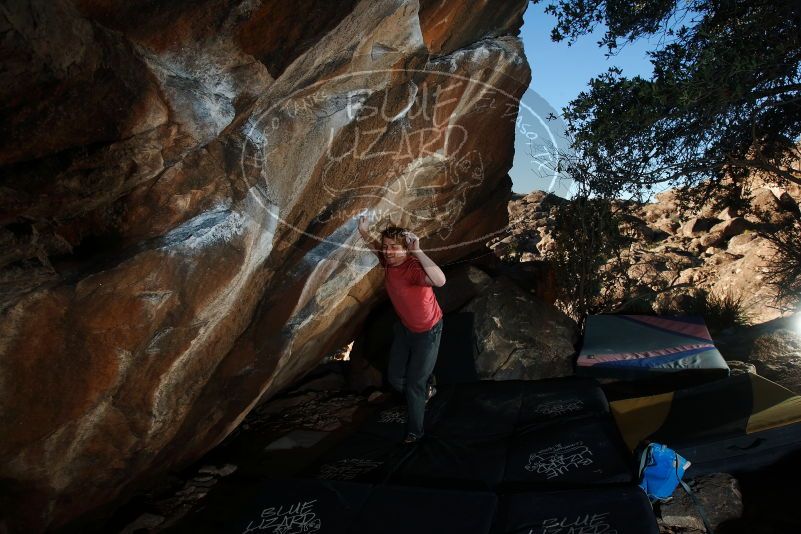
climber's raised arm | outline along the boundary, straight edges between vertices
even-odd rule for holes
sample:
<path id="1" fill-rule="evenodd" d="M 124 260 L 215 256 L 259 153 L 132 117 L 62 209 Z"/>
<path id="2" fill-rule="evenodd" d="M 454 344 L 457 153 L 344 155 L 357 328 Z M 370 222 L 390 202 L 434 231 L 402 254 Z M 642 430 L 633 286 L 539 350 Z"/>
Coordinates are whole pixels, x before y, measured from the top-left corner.
<path id="1" fill-rule="evenodd" d="M 441 287 L 446 283 L 446 278 L 443 272 L 437 264 L 423 252 L 419 244 L 419 237 L 411 231 L 407 231 L 404 235 L 405 237 L 409 254 L 415 256 L 420 262 L 422 267 L 426 274 L 425 281 L 426 285 Z"/>

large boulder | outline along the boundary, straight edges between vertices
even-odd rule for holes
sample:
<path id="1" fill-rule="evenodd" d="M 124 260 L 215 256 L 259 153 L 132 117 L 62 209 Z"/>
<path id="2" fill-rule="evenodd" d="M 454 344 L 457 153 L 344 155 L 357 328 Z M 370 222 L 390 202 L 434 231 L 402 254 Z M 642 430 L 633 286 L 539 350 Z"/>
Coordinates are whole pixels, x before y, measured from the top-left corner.
<path id="1" fill-rule="evenodd" d="M 795 198 L 786 191 L 779 191 L 777 195 L 778 200 L 780 205 L 784 210 L 794 214 L 797 216 L 801 214 L 798 203 Z"/>
<path id="2" fill-rule="evenodd" d="M 651 228 L 644 220 L 629 213 L 623 213 L 619 216 L 621 220 L 619 227 L 621 234 L 629 237 L 634 240 L 646 242 L 651 242 L 663 240 L 673 233 L 659 228 Z"/>
<path id="3" fill-rule="evenodd" d="M 778 328 L 772 331 L 764 333 L 755 339 L 753 345 L 749 359 L 756 368 L 758 374 L 782 385 L 797 394 L 801 395 L 801 332 L 792 328 Z"/>
<path id="4" fill-rule="evenodd" d="M 789 195 L 784 196 L 780 193 L 782 200 L 777 196 L 771 188 L 763 187 L 755 191 L 750 199 L 751 210 L 755 213 L 760 220 L 765 221 L 771 224 L 780 226 L 785 224 L 792 219 L 793 215 L 794 201 Z"/>
<path id="5" fill-rule="evenodd" d="M 801 313 L 771 320 L 760 324 L 730 329 L 721 333 L 716 339 L 717 346 L 727 361 L 738 360 L 753 366 L 757 373 L 789 389 L 797 394 L 801 394 Z"/>
<path id="6" fill-rule="evenodd" d="M 393 341 L 393 324 L 397 316 L 390 302 L 385 301 L 373 309 L 363 324 L 363 328 L 357 335 L 350 353 L 350 364 L 348 370 L 348 387 L 356 391 L 363 391 L 369 388 L 377 388 L 383 385 L 383 377 L 388 365 L 390 349 Z M 447 280 L 444 286 L 433 289 L 437 300 L 444 314 L 449 314 L 458 310 L 486 290 L 493 280 L 485 271 L 468 263 L 458 263 L 454 267 L 442 266 Z"/>
<path id="7" fill-rule="evenodd" d="M 682 234 L 687 237 L 696 237 L 708 231 L 721 221 L 718 219 L 706 217 L 692 217 L 684 223 L 681 227 Z"/>
<path id="8" fill-rule="evenodd" d="M 734 236 L 739 235 L 749 229 L 753 229 L 753 225 L 743 217 L 734 217 L 723 221 L 711 228 L 710 233 L 720 233 L 724 239 L 728 239 Z"/>
<path id="9" fill-rule="evenodd" d="M 501 263 L 497 268 L 498 274 L 502 274 L 506 277 L 538 299 L 549 304 L 554 304 L 558 295 L 558 291 L 555 268 L 552 262 L 545 260 L 531 260 L 518 263 Z"/>
<path id="10" fill-rule="evenodd" d="M 571 374 L 574 345 L 578 337 L 575 323 L 539 295 L 535 273 L 543 273 L 526 269 L 527 264 L 496 264 L 492 266 L 495 279 L 478 267 L 463 263 L 445 270 L 447 281 L 445 285 L 434 289 L 437 299 L 445 314 L 444 343 L 448 343 L 447 331 L 454 312 L 468 312 L 473 316 L 472 345 L 477 348 L 473 356 L 475 369 L 479 379 L 532 379 Z M 348 373 L 348 386 L 358 391 L 381 386 L 388 363 L 393 337 L 392 325 L 397 316 L 390 302 L 383 302 L 371 312 L 353 345 Z M 536 318 L 536 323 L 527 326 L 526 318 Z M 514 352 L 514 357 L 506 359 L 510 352 Z"/>
<path id="11" fill-rule="evenodd" d="M 774 192 L 769 187 L 765 187 L 757 189 L 753 192 L 749 200 L 751 209 L 757 212 L 770 213 L 782 211 L 782 206 Z"/>
<path id="12" fill-rule="evenodd" d="M 447 281 L 445 285 L 434 289 L 437 300 L 444 313 L 449 313 L 457 310 L 482 292 L 492 282 L 492 278 L 484 271 L 468 263 L 461 263 L 450 269 L 446 268 L 445 272 Z"/>
<path id="13" fill-rule="evenodd" d="M 537 299 L 504 276 L 500 276 L 479 296 L 462 309 L 474 313 L 474 320 L 476 352 L 474 356 L 476 370 L 480 379 L 504 380 L 509 379 L 524 379 L 528 380 L 571 375 L 573 371 L 573 361 L 578 334 L 577 325 L 568 317 L 552 305 Z"/>
<path id="14" fill-rule="evenodd" d="M 459 259 L 482 247 L 484 239 L 505 225 L 516 113 L 505 113 L 530 83 L 530 71 L 517 35 L 527 1 L 509 0 L 467 6 L 462 0 L 258 1 L 141 2 L 35 0 L 10 3 L 2 12 L 1 114 L 10 134 L 1 139 L 0 240 L 13 251 L 0 257 L 0 375 L 14 379 L 0 381 L 0 478 L 4 479 L 0 530 L 34 532 L 57 527 L 109 501 L 120 500 L 165 471 L 188 465 L 224 439 L 252 408 L 304 375 L 328 352 L 351 341 L 369 309 L 382 299 L 380 271 L 356 232 L 356 215 L 370 211 L 375 225 L 391 223 L 412 227 L 437 263 Z"/>

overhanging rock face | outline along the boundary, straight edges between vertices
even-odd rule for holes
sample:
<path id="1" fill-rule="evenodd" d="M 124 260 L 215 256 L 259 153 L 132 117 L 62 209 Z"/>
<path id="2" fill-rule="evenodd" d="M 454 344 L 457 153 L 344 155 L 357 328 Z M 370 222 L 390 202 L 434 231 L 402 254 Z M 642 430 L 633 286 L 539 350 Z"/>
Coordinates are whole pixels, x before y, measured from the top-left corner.
<path id="1" fill-rule="evenodd" d="M 506 223 L 517 102 L 531 77 L 517 34 L 527 0 L 483 2 L 429 1 L 296 2 L 212 0 L 164 4 L 149 2 L 38 0 L 5 9 L 1 112 L 11 134 L 0 140 L 0 243 L 0 436 L 3 516 L 10 531 L 54 528 L 115 499 L 159 473 L 192 462 L 222 440 L 255 404 L 276 393 L 315 365 L 323 354 L 348 341 L 372 304 L 381 299 L 382 273 L 356 233 L 357 214 L 369 212 L 378 226 L 391 222 L 412 227 L 433 259 L 444 264 L 476 250 Z"/>

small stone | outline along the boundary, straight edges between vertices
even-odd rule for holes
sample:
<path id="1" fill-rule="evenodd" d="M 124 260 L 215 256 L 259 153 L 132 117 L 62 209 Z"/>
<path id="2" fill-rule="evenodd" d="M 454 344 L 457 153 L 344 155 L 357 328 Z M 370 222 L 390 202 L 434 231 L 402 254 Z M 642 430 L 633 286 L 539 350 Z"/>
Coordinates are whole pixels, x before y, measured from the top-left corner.
<path id="1" fill-rule="evenodd" d="M 353 415 L 359 410 L 359 405 L 353 405 L 345 407 L 339 409 L 336 414 L 336 417 L 343 421 L 350 422 L 353 420 Z"/>
<path id="2" fill-rule="evenodd" d="M 723 209 L 716 217 L 724 221 L 732 219 L 737 217 L 737 213 L 736 209 L 730 206 Z"/>
<path id="3" fill-rule="evenodd" d="M 727 521 L 741 517 L 743 510 L 742 495 L 737 480 L 729 474 L 723 473 L 716 473 L 695 478 L 690 484 L 697 498 L 703 507 L 714 531 L 717 531 L 719 525 Z M 704 533 L 704 525 L 697 508 L 691 499 L 679 486 L 675 491 L 670 501 L 663 503 L 660 507 L 662 521 L 664 525 L 675 528 L 694 529 Z"/>
<path id="4" fill-rule="evenodd" d="M 149 513 L 144 513 L 131 523 L 124 528 L 119 534 L 132 534 L 138 530 L 145 529 L 152 529 L 164 522 L 165 518 L 162 516 Z"/>
<path id="5" fill-rule="evenodd" d="M 264 450 L 266 451 L 287 450 L 302 448 L 309 448 L 315 446 L 329 435 L 325 432 L 314 430 L 307 430 L 297 429 L 291 431 L 285 435 L 269 444 Z"/>
<path id="6" fill-rule="evenodd" d="M 201 489 L 194 485 L 191 482 L 187 482 L 186 486 L 182 489 L 176 492 L 176 495 L 180 497 L 189 497 Z"/>
<path id="7" fill-rule="evenodd" d="M 258 408 L 258 413 L 261 415 L 273 415 L 281 413 L 285 416 L 287 410 L 291 409 L 310 402 L 314 400 L 316 396 L 315 392 L 309 392 L 270 400 Z"/>
<path id="8" fill-rule="evenodd" d="M 325 432 L 332 432 L 342 427 L 342 424 L 337 419 L 332 421 L 328 422 L 319 426 L 319 430 Z"/>
<path id="9" fill-rule="evenodd" d="M 302 392 L 312 392 L 335 391 L 345 389 L 345 381 L 342 375 L 338 373 L 329 373 L 314 379 L 299 386 L 295 391 Z"/>
<path id="10" fill-rule="evenodd" d="M 203 474 L 208 474 L 217 476 L 222 477 L 228 476 L 237 470 L 237 466 L 233 464 L 226 464 L 219 468 L 209 465 L 201 467 L 197 472 Z"/>
<path id="11" fill-rule="evenodd" d="M 747 362 L 736 360 L 732 360 L 727 362 L 730 369 L 730 374 L 733 376 L 737 375 L 750 373 L 751 374 L 757 374 L 757 371 L 755 365 Z"/>
<path id="12" fill-rule="evenodd" d="M 205 476 L 203 477 L 195 477 L 191 482 L 191 484 L 197 487 L 203 487 L 207 488 L 212 486 L 217 483 L 218 479 L 212 476 Z"/>

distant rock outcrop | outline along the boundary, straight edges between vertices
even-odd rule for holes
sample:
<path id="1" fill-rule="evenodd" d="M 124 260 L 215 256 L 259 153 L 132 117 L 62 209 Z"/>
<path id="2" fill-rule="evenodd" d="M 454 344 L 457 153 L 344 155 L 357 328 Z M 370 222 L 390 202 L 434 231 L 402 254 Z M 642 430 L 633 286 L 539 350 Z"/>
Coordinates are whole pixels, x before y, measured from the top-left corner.
<path id="1" fill-rule="evenodd" d="M 781 316 L 781 310 L 775 306 L 773 289 L 765 281 L 765 273 L 775 255 L 774 247 L 756 231 L 767 225 L 778 228 L 791 223 L 798 214 L 798 203 L 801 199 L 801 188 L 780 189 L 763 183 L 754 183 L 750 209 L 738 213 L 733 207 L 714 214 L 708 206 L 694 211 L 683 210 L 674 191 L 670 190 L 657 194 L 654 203 L 643 203 L 617 201 L 614 206 L 620 220 L 620 232 L 631 240 L 630 246 L 621 251 L 621 259 L 628 270 L 628 276 L 638 284 L 663 288 L 674 286 L 706 290 L 719 296 L 731 295 L 735 299 L 740 298 L 752 322 L 759 323 Z M 554 251 L 552 206 L 565 200 L 540 190 L 510 201 L 509 209 L 511 235 L 498 237 L 491 245 L 500 258 L 533 263 L 546 258 Z M 621 300 L 631 296 L 634 286 L 603 288 Z M 675 295 L 659 296 L 657 307 Z"/>

